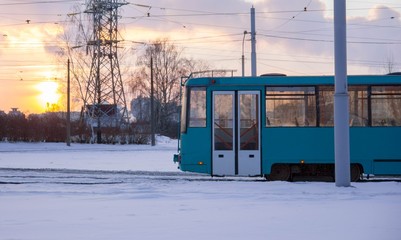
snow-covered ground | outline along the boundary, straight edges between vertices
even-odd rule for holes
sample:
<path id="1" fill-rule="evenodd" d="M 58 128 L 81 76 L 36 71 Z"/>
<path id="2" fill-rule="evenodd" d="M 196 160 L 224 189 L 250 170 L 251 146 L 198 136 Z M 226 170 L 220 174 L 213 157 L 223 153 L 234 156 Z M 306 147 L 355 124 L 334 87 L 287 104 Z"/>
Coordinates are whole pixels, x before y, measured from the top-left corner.
<path id="1" fill-rule="evenodd" d="M 73 144 L 70 148 L 61 143 L 0 143 L 0 184 L 0 217 L 0 239 L 74 240 L 79 239 L 206 239 L 272 239 L 343 240 L 352 239 L 401 240 L 401 182 L 369 182 L 353 183 L 351 188 L 338 188 L 332 183 L 304 182 L 266 182 L 255 179 L 251 180 L 242 178 L 218 179 L 205 176 L 182 174 L 172 162 L 172 156 L 176 151 L 176 142 L 159 138 L 158 146 L 134 145 L 87 145 Z"/>

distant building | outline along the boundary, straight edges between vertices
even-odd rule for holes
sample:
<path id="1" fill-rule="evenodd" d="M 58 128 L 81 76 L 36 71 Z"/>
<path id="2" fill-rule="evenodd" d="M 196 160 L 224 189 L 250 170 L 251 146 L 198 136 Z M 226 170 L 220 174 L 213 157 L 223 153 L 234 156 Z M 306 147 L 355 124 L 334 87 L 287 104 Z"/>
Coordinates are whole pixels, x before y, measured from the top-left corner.
<path id="1" fill-rule="evenodd" d="M 150 122 L 150 98 L 148 97 L 143 97 L 141 96 L 137 98 L 132 100 L 130 106 L 131 104 L 131 113 L 135 120 L 141 122 Z M 162 119 L 165 121 L 178 122 L 180 118 L 179 113 L 180 107 L 176 105 L 178 104 L 172 103 L 167 104 L 163 107 L 167 108 L 167 113 L 169 113 L 166 119 Z M 155 99 L 154 106 L 155 114 L 158 115 L 157 111 L 161 108 L 160 103 L 156 100 Z"/>
<path id="2" fill-rule="evenodd" d="M 10 110 L 8 114 L 15 116 L 20 116 L 25 115 L 20 111 L 17 109 L 19 108 L 11 108 L 11 112 Z"/>
<path id="3" fill-rule="evenodd" d="M 142 122 L 150 122 L 150 98 L 141 96 L 137 98 L 132 100 L 130 104 L 131 109 L 131 113 L 134 118 L 135 121 Z"/>

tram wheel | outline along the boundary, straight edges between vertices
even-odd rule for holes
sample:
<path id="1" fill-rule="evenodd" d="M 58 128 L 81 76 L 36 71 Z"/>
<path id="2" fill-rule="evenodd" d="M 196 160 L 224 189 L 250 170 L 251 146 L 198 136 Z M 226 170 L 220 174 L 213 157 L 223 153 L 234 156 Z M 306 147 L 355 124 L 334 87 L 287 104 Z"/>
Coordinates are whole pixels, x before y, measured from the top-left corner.
<path id="1" fill-rule="evenodd" d="M 269 176 L 269 180 L 274 181 L 289 181 L 291 176 L 291 170 L 289 165 L 287 164 L 274 164 L 272 167 L 271 172 Z"/>
<path id="2" fill-rule="evenodd" d="M 361 171 L 361 167 L 357 164 L 351 164 L 351 180 L 352 182 L 356 182 L 359 181 L 362 173 Z"/>

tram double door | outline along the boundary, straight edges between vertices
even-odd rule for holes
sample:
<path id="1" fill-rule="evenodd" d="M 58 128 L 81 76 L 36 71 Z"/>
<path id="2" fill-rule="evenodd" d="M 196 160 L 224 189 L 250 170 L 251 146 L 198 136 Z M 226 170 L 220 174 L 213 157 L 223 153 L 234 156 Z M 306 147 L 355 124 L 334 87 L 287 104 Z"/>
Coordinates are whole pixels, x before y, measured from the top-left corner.
<path id="1" fill-rule="evenodd" d="M 215 91 L 213 94 L 213 143 L 212 169 L 212 175 L 218 175 L 256 176 L 261 174 L 260 130 L 260 91 Z"/>

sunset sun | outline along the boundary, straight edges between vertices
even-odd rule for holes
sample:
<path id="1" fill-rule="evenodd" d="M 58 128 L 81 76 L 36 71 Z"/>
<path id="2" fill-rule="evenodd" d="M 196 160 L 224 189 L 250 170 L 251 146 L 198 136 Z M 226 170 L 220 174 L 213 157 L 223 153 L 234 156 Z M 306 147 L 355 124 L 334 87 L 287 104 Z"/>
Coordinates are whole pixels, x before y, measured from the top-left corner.
<path id="1" fill-rule="evenodd" d="M 48 82 L 42 82 L 36 85 L 36 87 L 40 92 L 39 96 L 38 94 L 38 99 L 41 106 L 45 109 L 46 109 L 55 104 L 58 104 L 60 98 L 60 94 L 58 92 L 58 87 L 59 87 L 58 83 L 54 82 L 46 81 Z"/>

